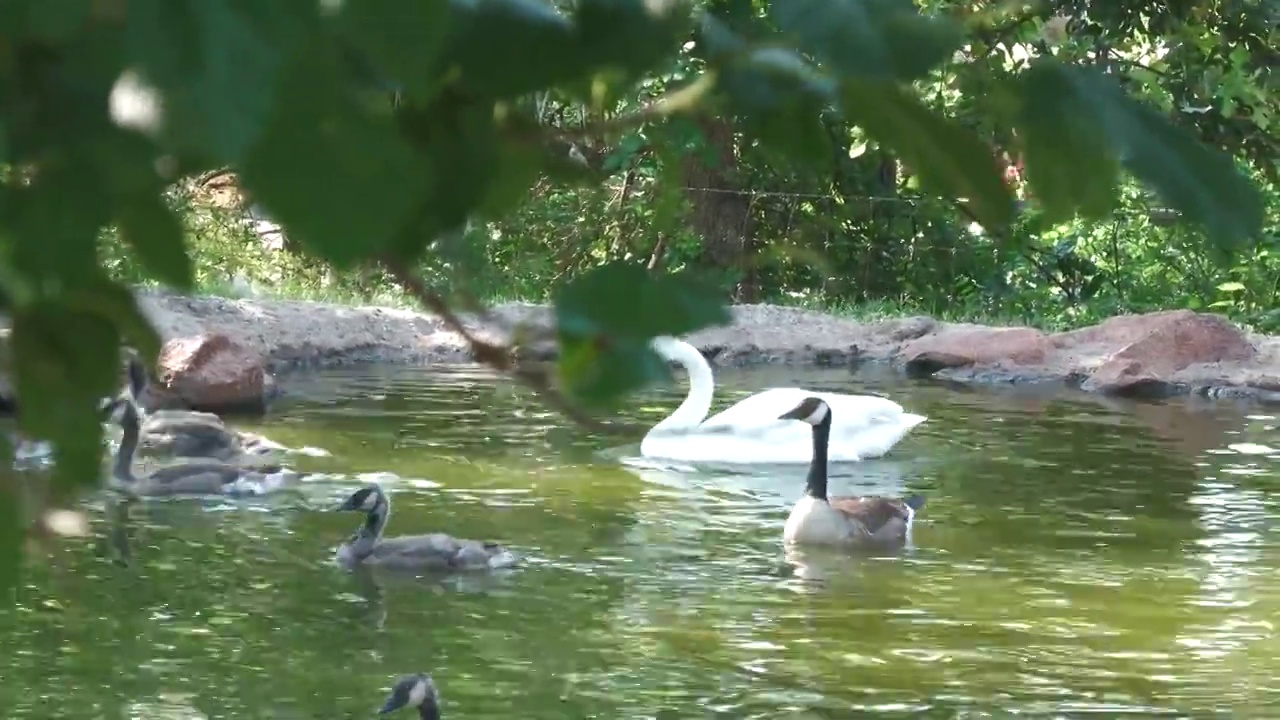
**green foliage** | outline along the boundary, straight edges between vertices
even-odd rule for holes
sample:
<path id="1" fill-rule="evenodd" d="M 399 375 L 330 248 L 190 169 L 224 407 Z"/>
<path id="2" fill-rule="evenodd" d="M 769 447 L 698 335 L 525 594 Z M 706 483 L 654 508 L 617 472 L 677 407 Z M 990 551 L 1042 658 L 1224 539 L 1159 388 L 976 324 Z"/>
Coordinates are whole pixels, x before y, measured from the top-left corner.
<path id="1" fill-rule="evenodd" d="M 607 403 L 666 374 L 666 365 L 648 346 L 648 340 L 660 335 L 683 335 L 707 326 L 730 322 L 730 316 L 716 290 L 685 275 L 653 275 L 634 263 L 616 262 L 597 267 L 567 283 L 558 292 L 554 303 L 561 351 L 560 379 L 571 395 L 589 403 Z"/>
<path id="2" fill-rule="evenodd" d="M 677 334 L 724 320 L 723 296 L 701 288 L 707 277 L 771 288 L 820 285 L 823 295 L 867 298 L 896 282 L 899 300 L 951 290 L 959 298 L 999 295 L 1031 274 L 1077 288 L 1072 300 L 1103 292 L 1106 268 L 1080 251 L 1094 242 L 1088 226 L 1074 224 L 1075 240 L 1044 241 L 1078 214 L 1100 219 L 1123 166 L 1219 241 L 1257 237 L 1263 218 L 1258 192 L 1230 164 L 1095 70 L 1072 68 L 1070 59 L 1100 56 L 1067 44 L 1063 58 L 1007 67 L 980 52 L 1027 39 L 968 21 L 963 29 L 941 12 L 922 13 L 906 0 L 710 4 L 711 16 L 678 0 L 580 0 L 565 12 L 542 0 L 441 0 L 412 3 L 197 0 L 57 3 L 11 0 L 0 5 L 0 294 L 13 321 L 12 356 L 24 432 L 57 442 L 56 498 L 94 482 L 100 448 L 97 401 L 115 389 L 117 347 L 125 341 L 154 358 L 157 342 L 120 279 L 146 277 L 181 288 L 206 282 L 210 260 L 187 251 L 190 243 L 222 253 L 228 267 L 242 263 L 243 241 L 184 236 L 165 192 L 185 176 L 232 166 L 252 198 L 283 224 L 299 255 L 280 262 L 309 277 L 377 284 L 377 262 L 418 271 L 474 295 L 465 278 L 510 277 L 501 256 L 539 265 L 538 280 L 568 281 L 555 298 L 563 353 L 559 376 L 574 398 L 603 405 L 661 370 L 645 343 L 655 333 Z M 1016 223 L 992 157 L 1014 128 L 1027 157 L 1036 202 Z M 744 179 L 806 191 L 808 198 L 745 199 L 731 191 Z M 883 193 L 917 212 L 890 216 L 844 199 Z M 787 259 L 809 252 L 852 271 L 831 279 Z M 611 142 L 634 137 L 608 167 L 624 178 L 619 198 L 601 186 Z M 987 232 L 971 235 L 947 201 L 960 198 Z M 1232 85 L 1231 107 L 1269 97 L 1244 82 Z M 771 248 L 754 239 L 753 226 L 775 227 Z M 554 219 L 527 214 L 531 194 Z M 545 246 L 556 232 L 564 242 L 552 259 Z M 685 269 L 673 275 L 641 269 L 647 264 Z M 1243 78 L 1250 58 L 1228 60 Z M 1274 116 L 1264 109 L 1249 114 L 1259 124 Z M 919 186 L 944 198 L 908 194 Z M 1233 303 L 1247 293 L 1222 289 Z"/>
<path id="3" fill-rule="evenodd" d="M 1114 187 L 1115 159 L 1161 194 L 1165 201 L 1183 211 L 1190 219 L 1207 227 L 1214 236 L 1227 241 L 1243 241 L 1258 232 L 1263 218 L 1263 200 L 1251 182 L 1239 173 L 1230 158 L 1207 149 L 1153 111 L 1132 101 L 1116 84 L 1093 72 L 1067 67 L 1048 59 L 1035 62 L 1020 78 L 1023 94 L 1022 126 L 1025 132 L 1032 183 L 1061 218 L 1081 206 L 1097 217 L 1106 208 L 1104 193 Z M 1083 188 L 1096 181 L 1103 190 L 1071 189 Z M 1054 148 L 1055 136 L 1066 140 L 1061 147 Z M 1055 169 L 1037 170 L 1040 164 L 1049 164 Z"/>

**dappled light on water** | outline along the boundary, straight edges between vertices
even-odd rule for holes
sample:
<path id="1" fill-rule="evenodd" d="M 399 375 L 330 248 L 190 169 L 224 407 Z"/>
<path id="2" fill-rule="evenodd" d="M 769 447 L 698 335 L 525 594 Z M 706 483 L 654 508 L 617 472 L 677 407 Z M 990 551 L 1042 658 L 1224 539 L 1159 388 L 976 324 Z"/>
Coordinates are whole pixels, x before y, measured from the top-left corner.
<path id="1" fill-rule="evenodd" d="M 925 494 L 909 548 L 880 558 L 781 546 L 782 525 L 804 485 L 804 466 L 718 467 L 642 460 L 634 439 L 592 436 L 569 426 L 524 392 L 475 370 L 372 370 L 302 376 L 286 383 L 292 398 L 259 430 L 285 445 L 323 447 L 333 456 L 298 459 L 312 475 L 296 489 L 247 502 L 177 501 L 141 504 L 130 510 L 135 566 L 124 569 L 99 556 L 92 542 L 64 543 L 26 578 L 15 610 L 0 610 L 10 637 L 0 667 L 7 688 L 6 717 L 362 717 L 370 715 L 394 675 L 431 670 L 446 700 L 446 718 L 717 717 L 979 716 L 1015 712 L 1033 716 L 1263 716 L 1279 698 L 1280 551 L 1275 483 L 1280 432 L 1272 415 L 1182 401 L 1149 405 L 1043 391 L 960 391 L 931 383 L 907 383 L 885 373 L 810 372 L 722 373 L 722 406 L 748 389 L 794 383 L 825 390 L 885 393 L 929 419 L 883 459 L 833 466 L 833 493 Z M 394 500 L 389 535 L 437 531 L 504 542 L 529 560 L 511 573 L 434 578 L 374 570 L 342 571 L 333 550 L 355 530 L 359 516 L 328 511 L 364 482 L 378 482 Z M 678 389 L 637 397 L 630 421 L 651 426 L 679 401 Z"/>

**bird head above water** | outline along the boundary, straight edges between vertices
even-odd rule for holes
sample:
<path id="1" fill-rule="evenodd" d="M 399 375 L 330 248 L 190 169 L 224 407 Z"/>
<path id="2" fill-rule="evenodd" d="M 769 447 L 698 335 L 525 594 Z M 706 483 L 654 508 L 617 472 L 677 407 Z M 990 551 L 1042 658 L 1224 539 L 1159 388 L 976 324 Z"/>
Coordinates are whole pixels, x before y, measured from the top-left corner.
<path id="1" fill-rule="evenodd" d="M 438 692 L 430 676 L 426 672 L 402 677 L 396 681 L 384 703 L 378 711 L 380 715 L 390 713 L 405 707 L 416 708 L 422 720 L 440 720 L 440 700 Z"/>
<path id="2" fill-rule="evenodd" d="M 387 503 L 380 487 L 374 483 L 363 487 L 356 491 L 334 509 L 337 511 L 370 512 Z"/>
<path id="3" fill-rule="evenodd" d="M 830 406 L 820 398 L 812 396 L 805 399 L 793 409 L 779 416 L 780 420 L 798 420 L 817 427 L 830 418 Z"/>

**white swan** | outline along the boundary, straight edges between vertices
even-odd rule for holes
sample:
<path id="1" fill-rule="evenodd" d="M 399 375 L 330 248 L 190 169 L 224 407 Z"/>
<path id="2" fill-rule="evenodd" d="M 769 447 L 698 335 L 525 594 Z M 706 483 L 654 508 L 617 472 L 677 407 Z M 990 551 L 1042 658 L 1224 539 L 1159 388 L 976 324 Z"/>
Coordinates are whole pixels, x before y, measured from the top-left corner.
<path id="1" fill-rule="evenodd" d="M 715 387 L 711 367 L 695 347 L 674 337 L 656 337 L 650 344 L 659 355 L 684 367 L 690 376 L 689 395 L 671 415 L 651 429 L 640 444 L 642 456 L 690 462 L 809 464 L 812 458 L 812 436 L 807 425 L 778 419 L 808 397 L 819 397 L 832 408 L 835 424 L 831 430 L 829 459 L 833 462 L 854 461 L 882 456 L 927 417 L 906 412 L 898 403 L 882 397 L 815 392 L 797 388 L 772 388 L 748 397 L 707 419 Z"/>

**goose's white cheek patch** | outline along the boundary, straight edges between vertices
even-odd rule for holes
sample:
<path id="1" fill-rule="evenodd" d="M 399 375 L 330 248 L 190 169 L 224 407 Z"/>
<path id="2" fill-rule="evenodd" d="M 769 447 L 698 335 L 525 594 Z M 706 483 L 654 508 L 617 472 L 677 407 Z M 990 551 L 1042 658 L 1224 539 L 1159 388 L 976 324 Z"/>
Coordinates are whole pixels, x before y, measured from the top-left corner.
<path id="1" fill-rule="evenodd" d="M 823 422 L 827 417 L 830 411 L 828 406 L 824 403 L 818 406 L 805 420 L 806 423 L 816 426 Z"/>

